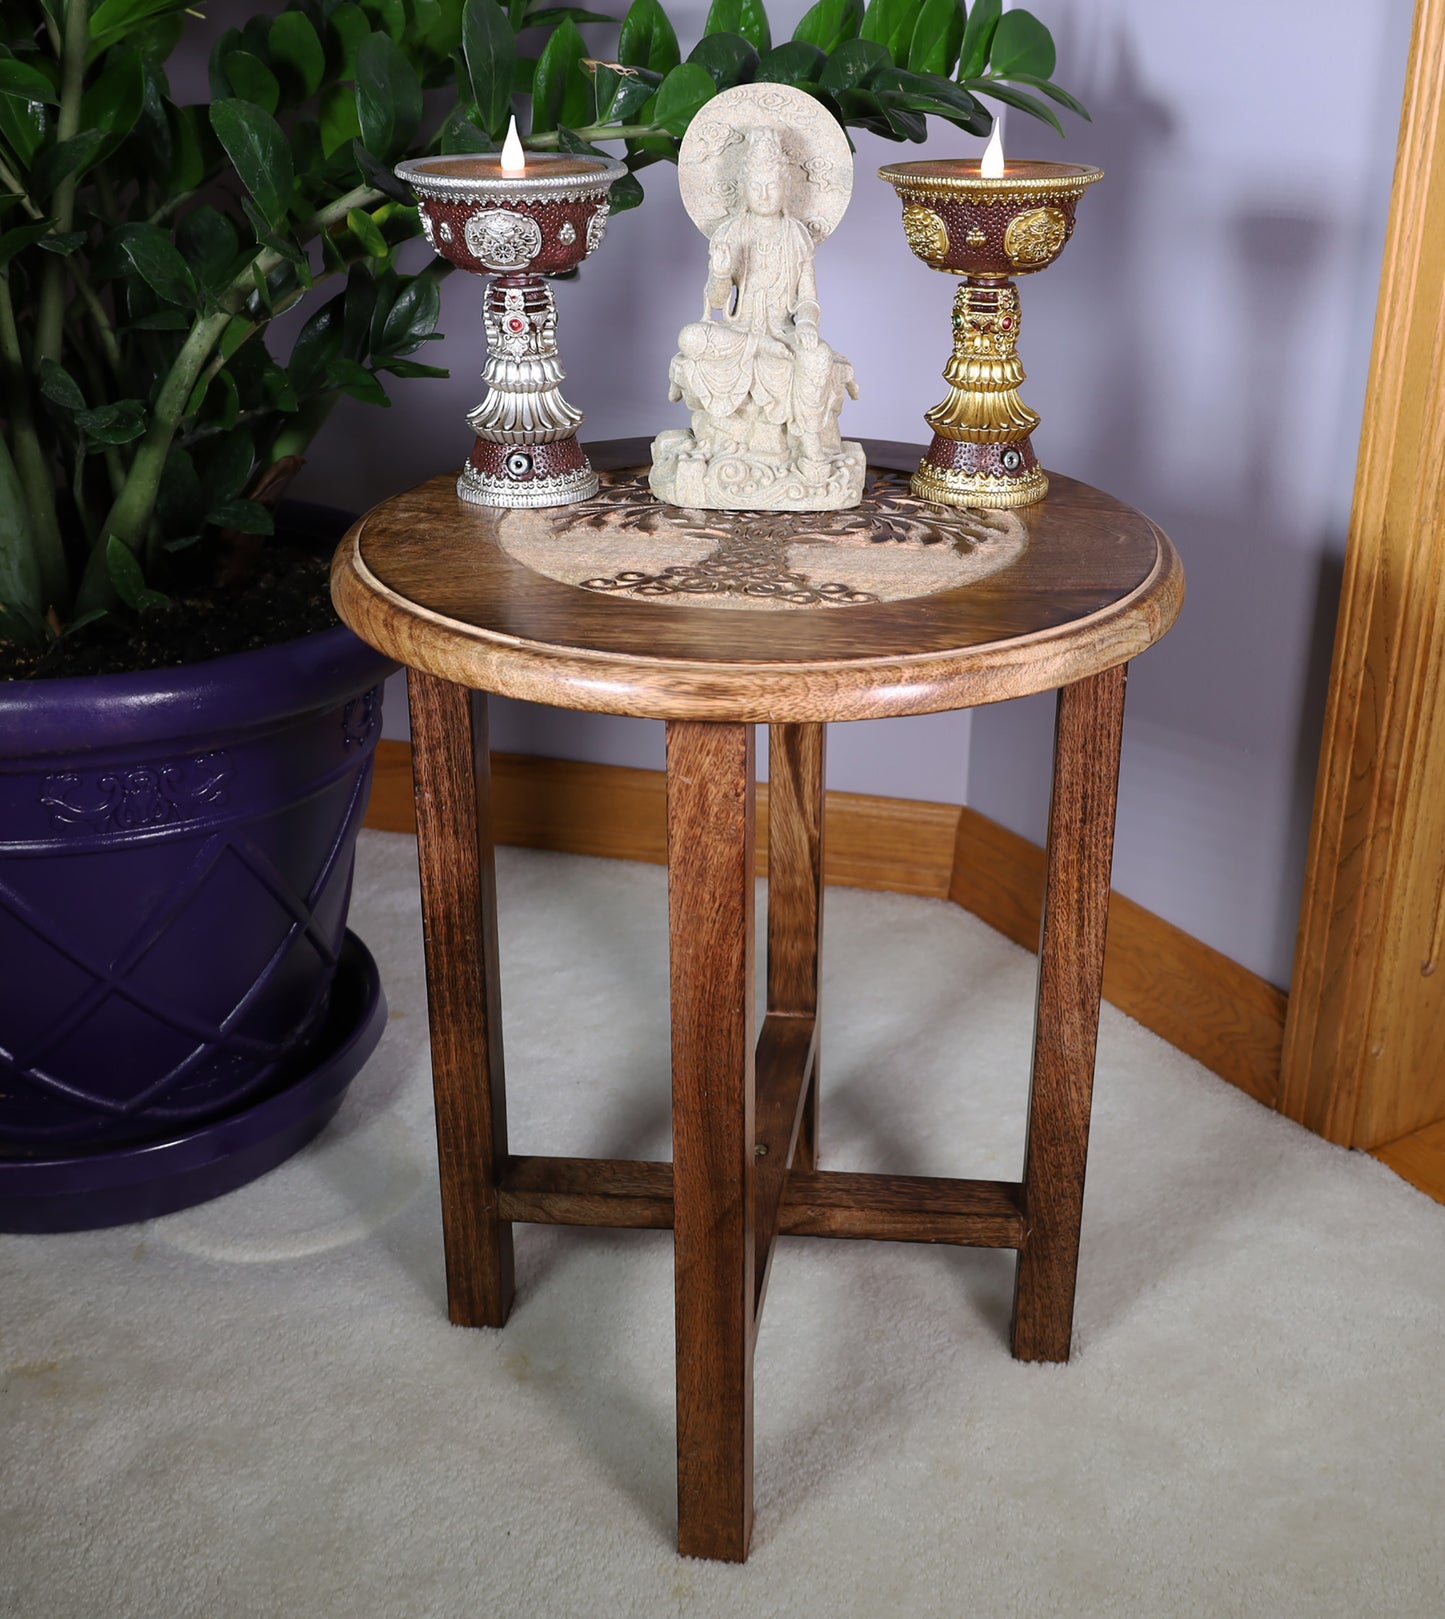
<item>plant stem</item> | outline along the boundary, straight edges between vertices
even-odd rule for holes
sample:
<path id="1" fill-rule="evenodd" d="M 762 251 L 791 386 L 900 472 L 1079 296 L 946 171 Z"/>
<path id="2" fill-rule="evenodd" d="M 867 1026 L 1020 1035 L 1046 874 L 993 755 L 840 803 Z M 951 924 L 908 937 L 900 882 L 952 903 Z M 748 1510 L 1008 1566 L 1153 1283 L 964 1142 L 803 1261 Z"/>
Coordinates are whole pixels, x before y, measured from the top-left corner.
<path id="1" fill-rule="evenodd" d="M 89 34 L 89 0 L 69 0 L 66 7 L 60 97 L 56 134 L 58 144 L 69 140 L 78 132 Z M 41 288 L 36 330 L 35 355 L 37 367 L 44 358 L 60 359 L 65 268 L 58 258 L 45 266 Z M 55 233 L 63 235 L 71 230 L 74 218 L 77 178 L 72 174 L 60 183 L 54 196 Z"/>
<path id="2" fill-rule="evenodd" d="M 53 607 L 62 613 L 68 605 L 69 579 L 56 509 L 53 484 L 34 421 L 24 359 L 14 315 L 8 275 L 0 273 L 0 357 L 3 361 L 16 469 L 27 501 L 30 530 L 34 537 L 43 601 L 42 610 Z"/>
<path id="3" fill-rule="evenodd" d="M 265 277 L 284 260 L 274 249 L 262 248 L 230 284 L 215 311 L 200 318 L 192 328 L 163 383 L 153 407 L 150 425 L 140 440 L 124 486 L 113 505 L 88 560 L 77 601 L 80 612 L 107 604 L 112 593 L 104 554 L 110 538 L 116 536 L 134 553 L 141 549 L 151 519 L 165 463 L 190 396 L 226 326 L 254 289 L 253 268 Z M 319 211 L 297 231 L 302 243 L 344 220 L 351 207 L 372 207 L 383 198 L 378 190 L 359 186 Z"/>
<path id="4" fill-rule="evenodd" d="M 639 138 L 668 134 L 666 128 L 659 124 L 631 125 L 610 125 L 598 124 L 577 129 L 572 132 L 583 140 L 590 142 Z M 559 136 L 555 132 L 528 136 L 523 142 L 524 147 L 535 150 L 556 150 L 559 145 Z"/>
<path id="5" fill-rule="evenodd" d="M 44 213 L 33 201 L 28 194 L 26 187 L 9 164 L 0 157 L 0 182 L 6 191 L 15 195 L 25 210 L 35 221 L 45 217 Z"/>

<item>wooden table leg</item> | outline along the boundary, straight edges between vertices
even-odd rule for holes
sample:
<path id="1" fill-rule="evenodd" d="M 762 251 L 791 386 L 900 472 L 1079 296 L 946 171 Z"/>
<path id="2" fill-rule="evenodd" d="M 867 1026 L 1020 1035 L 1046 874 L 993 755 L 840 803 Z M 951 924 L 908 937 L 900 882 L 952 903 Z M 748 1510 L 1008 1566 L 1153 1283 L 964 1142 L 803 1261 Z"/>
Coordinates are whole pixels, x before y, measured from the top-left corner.
<path id="1" fill-rule="evenodd" d="M 755 1057 L 754 1048 L 754 739 L 751 725 L 671 721 L 667 727 L 668 821 L 673 1103 L 679 1549 L 685 1555 L 741 1562 L 747 1555 L 752 1522 Z"/>
<path id="2" fill-rule="evenodd" d="M 501 1327 L 505 1322 L 514 1296 L 512 1228 L 498 1215 L 498 1186 L 507 1154 L 486 697 L 412 669 L 409 678 L 418 843 L 449 1315 L 456 1325 Z"/>
<path id="3" fill-rule="evenodd" d="M 770 772 L 768 807 L 768 1013 L 819 1017 L 821 974 L 821 937 L 823 906 L 825 726 L 819 723 L 770 726 Z M 820 1063 L 815 1036 L 815 1053 L 793 1161 L 800 1170 L 817 1168 Z"/>
<path id="4" fill-rule="evenodd" d="M 1062 689 L 1059 694 L 1045 893 L 1040 945 L 1034 1057 L 1024 1172 L 1026 1234 L 1017 1265 L 1012 1334 L 1012 1354 L 1022 1360 L 1065 1361 L 1069 1357 L 1109 898 L 1118 775 L 1127 665 L 1121 665 Z"/>

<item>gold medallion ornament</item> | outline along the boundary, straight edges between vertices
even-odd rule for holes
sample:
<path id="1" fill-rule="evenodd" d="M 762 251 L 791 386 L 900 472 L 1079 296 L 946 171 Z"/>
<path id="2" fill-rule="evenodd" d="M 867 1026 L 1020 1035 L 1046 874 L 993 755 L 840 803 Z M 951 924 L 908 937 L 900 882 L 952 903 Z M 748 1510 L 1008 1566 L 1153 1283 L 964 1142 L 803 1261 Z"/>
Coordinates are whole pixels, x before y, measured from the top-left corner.
<path id="1" fill-rule="evenodd" d="M 911 250 L 925 262 L 936 263 L 946 258 L 949 250 L 949 239 L 945 224 L 941 217 L 930 208 L 916 203 L 905 203 L 903 211 L 903 224 L 906 237 Z"/>
<path id="2" fill-rule="evenodd" d="M 1020 268 L 1046 265 L 1058 253 L 1066 238 L 1068 230 L 1068 219 L 1063 211 L 1054 207 L 1041 207 L 1018 215 L 1009 222 L 1004 241 L 1005 252 L 1013 265 Z"/>

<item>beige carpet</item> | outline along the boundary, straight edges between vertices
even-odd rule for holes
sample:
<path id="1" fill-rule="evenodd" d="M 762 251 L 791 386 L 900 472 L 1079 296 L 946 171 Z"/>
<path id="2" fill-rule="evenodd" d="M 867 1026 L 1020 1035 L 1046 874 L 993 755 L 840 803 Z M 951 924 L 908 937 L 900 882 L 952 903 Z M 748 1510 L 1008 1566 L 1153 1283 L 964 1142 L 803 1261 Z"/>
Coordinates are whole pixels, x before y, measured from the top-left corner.
<path id="1" fill-rule="evenodd" d="M 231 1197 L 160 1222 L 90 1235 L 0 1239 L 0 1614 L 31 1619 L 593 1616 L 1139 1616 L 1143 1617 L 1445 1615 L 1445 1211 L 1367 1158 L 1333 1149 L 1276 1117 L 1107 1009 L 1101 1046 L 1074 1362 L 1060 1369 L 1015 1365 L 1004 1347 L 1012 1258 L 996 1253 L 785 1239 L 777 1259 L 758 1350 L 756 1549 L 745 1569 L 682 1561 L 674 1555 L 670 1249 L 667 1234 L 519 1230 L 519 1304 L 505 1332 L 464 1332 L 445 1323 L 412 841 L 372 833 L 363 838 L 354 924 L 379 957 L 394 1012 L 385 1040 L 330 1131 L 300 1158 Z M 1032 984 L 1031 958 L 945 903 L 830 890 L 823 1147 L 829 1166 L 992 1176 L 1018 1172 Z M 652 868 L 503 850 L 500 866 L 514 1150 L 668 1156 L 664 873 Z"/>

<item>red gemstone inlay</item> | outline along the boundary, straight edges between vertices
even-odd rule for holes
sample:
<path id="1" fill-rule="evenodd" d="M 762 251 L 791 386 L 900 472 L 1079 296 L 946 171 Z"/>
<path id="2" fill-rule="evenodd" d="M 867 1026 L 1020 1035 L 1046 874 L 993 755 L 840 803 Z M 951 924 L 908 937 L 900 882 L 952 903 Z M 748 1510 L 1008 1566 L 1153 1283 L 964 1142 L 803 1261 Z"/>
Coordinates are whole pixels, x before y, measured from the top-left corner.
<path id="1" fill-rule="evenodd" d="M 514 317 L 509 323 L 510 329 L 514 332 L 521 332 L 524 328 L 524 324 L 522 320 Z"/>

